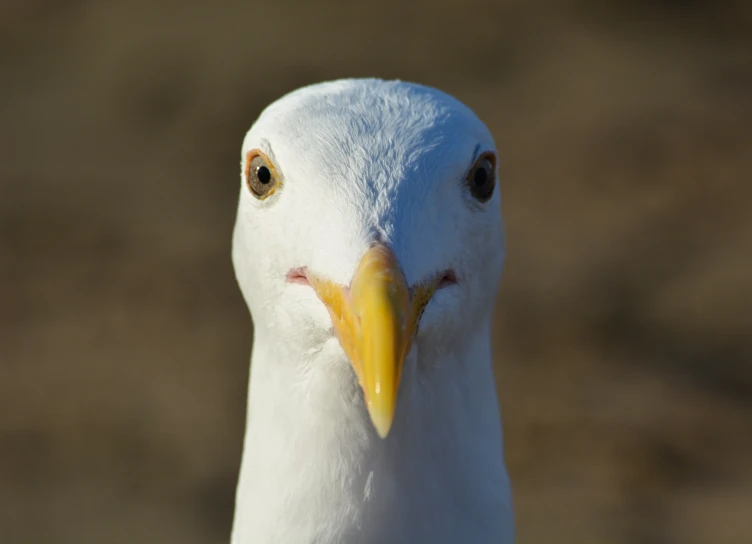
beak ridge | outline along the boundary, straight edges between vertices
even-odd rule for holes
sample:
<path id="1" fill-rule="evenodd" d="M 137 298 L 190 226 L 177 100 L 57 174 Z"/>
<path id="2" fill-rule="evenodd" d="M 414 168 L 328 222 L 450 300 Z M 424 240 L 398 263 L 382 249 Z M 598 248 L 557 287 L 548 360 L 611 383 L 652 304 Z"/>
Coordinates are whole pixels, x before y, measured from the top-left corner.
<path id="1" fill-rule="evenodd" d="M 319 297 L 329 310 L 336 333 L 343 349 L 350 360 L 363 390 L 366 404 L 372 422 L 380 438 L 386 438 L 394 421 L 399 385 L 405 358 L 409 352 L 413 336 L 421 313 L 435 291 L 438 281 L 431 281 L 424 285 L 417 286 L 414 293 L 410 291 L 396 257 L 390 248 L 381 243 L 370 248 L 362 257 L 351 282 L 349 289 L 309 275 L 309 281 Z"/>

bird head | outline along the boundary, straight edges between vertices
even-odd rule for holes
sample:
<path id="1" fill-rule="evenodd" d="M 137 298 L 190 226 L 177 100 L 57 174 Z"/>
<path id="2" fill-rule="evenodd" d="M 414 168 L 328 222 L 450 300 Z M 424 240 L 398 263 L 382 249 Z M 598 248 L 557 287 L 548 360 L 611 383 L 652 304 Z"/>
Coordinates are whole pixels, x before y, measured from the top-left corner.
<path id="1" fill-rule="evenodd" d="M 420 85 L 376 80 L 343 80 L 306 87 L 281 98 L 265 109 L 246 135 L 242 146 L 240 195 L 233 242 L 233 260 L 237 278 L 252 315 L 256 334 L 306 354 L 332 341 L 361 384 L 367 410 L 380 437 L 386 437 L 394 420 L 401 377 L 407 356 L 415 350 L 448 350 L 461 338 L 473 338 L 491 319 L 504 258 L 505 246 L 498 185 L 496 149 L 489 131 L 470 109 L 445 93 Z"/>

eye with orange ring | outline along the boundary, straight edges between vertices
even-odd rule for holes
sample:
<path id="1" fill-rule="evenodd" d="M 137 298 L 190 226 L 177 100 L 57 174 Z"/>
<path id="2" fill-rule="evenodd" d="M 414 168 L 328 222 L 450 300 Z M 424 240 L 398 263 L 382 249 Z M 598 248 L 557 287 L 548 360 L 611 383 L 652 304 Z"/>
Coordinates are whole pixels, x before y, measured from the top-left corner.
<path id="1" fill-rule="evenodd" d="M 244 177 L 248 188 L 255 198 L 262 200 L 272 195 L 281 184 L 281 177 L 276 168 L 268 156 L 258 149 L 254 149 L 247 152 L 244 168 Z"/>

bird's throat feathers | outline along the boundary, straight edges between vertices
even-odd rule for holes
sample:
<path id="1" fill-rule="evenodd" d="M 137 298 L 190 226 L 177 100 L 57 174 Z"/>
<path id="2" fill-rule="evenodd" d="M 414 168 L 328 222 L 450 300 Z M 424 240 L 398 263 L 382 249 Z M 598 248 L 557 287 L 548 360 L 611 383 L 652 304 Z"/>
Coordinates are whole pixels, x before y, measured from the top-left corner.
<path id="1" fill-rule="evenodd" d="M 481 510 L 498 507 L 498 513 L 487 512 L 493 519 L 511 512 L 508 480 L 502 459 L 502 437 L 487 334 L 480 333 L 456 351 L 443 351 L 441 359 L 421 360 L 421 342 L 417 342 L 406 363 L 394 425 L 387 439 L 381 439 L 371 425 L 354 372 L 334 342 L 327 342 L 317 351 L 296 354 L 306 362 L 290 365 L 291 350 L 257 336 L 252 358 L 246 439 L 237 497 L 233 543 L 241 544 L 246 531 L 266 530 L 277 537 L 259 542 L 348 542 L 357 537 L 358 542 L 402 542 L 395 535 L 414 534 L 415 541 L 454 542 L 445 538 Z M 382 526 L 378 520 L 391 519 L 390 526 Z M 510 523 L 498 524 L 499 535 Z M 444 512 L 437 518 L 431 512 Z M 463 492 L 472 488 L 473 496 Z"/>

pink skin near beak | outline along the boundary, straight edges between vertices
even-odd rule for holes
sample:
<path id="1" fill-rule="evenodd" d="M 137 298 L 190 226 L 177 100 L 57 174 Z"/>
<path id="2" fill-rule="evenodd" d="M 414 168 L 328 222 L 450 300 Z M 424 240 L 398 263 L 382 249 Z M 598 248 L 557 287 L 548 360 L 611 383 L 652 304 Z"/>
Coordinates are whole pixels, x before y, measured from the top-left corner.
<path id="1" fill-rule="evenodd" d="M 343 286 L 319 277 L 304 268 L 292 269 L 287 276 L 287 282 L 311 286 L 329 311 L 334 331 L 358 378 L 364 393 L 367 409 L 377 432 L 383 439 L 387 436 L 394 419 L 399 383 L 405 358 L 410 349 L 420 316 L 436 290 L 457 283 L 454 271 L 447 271 L 410 288 L 391 249 L 382 244 L 376 244 L 364 254 L 349 286 Z"/>

